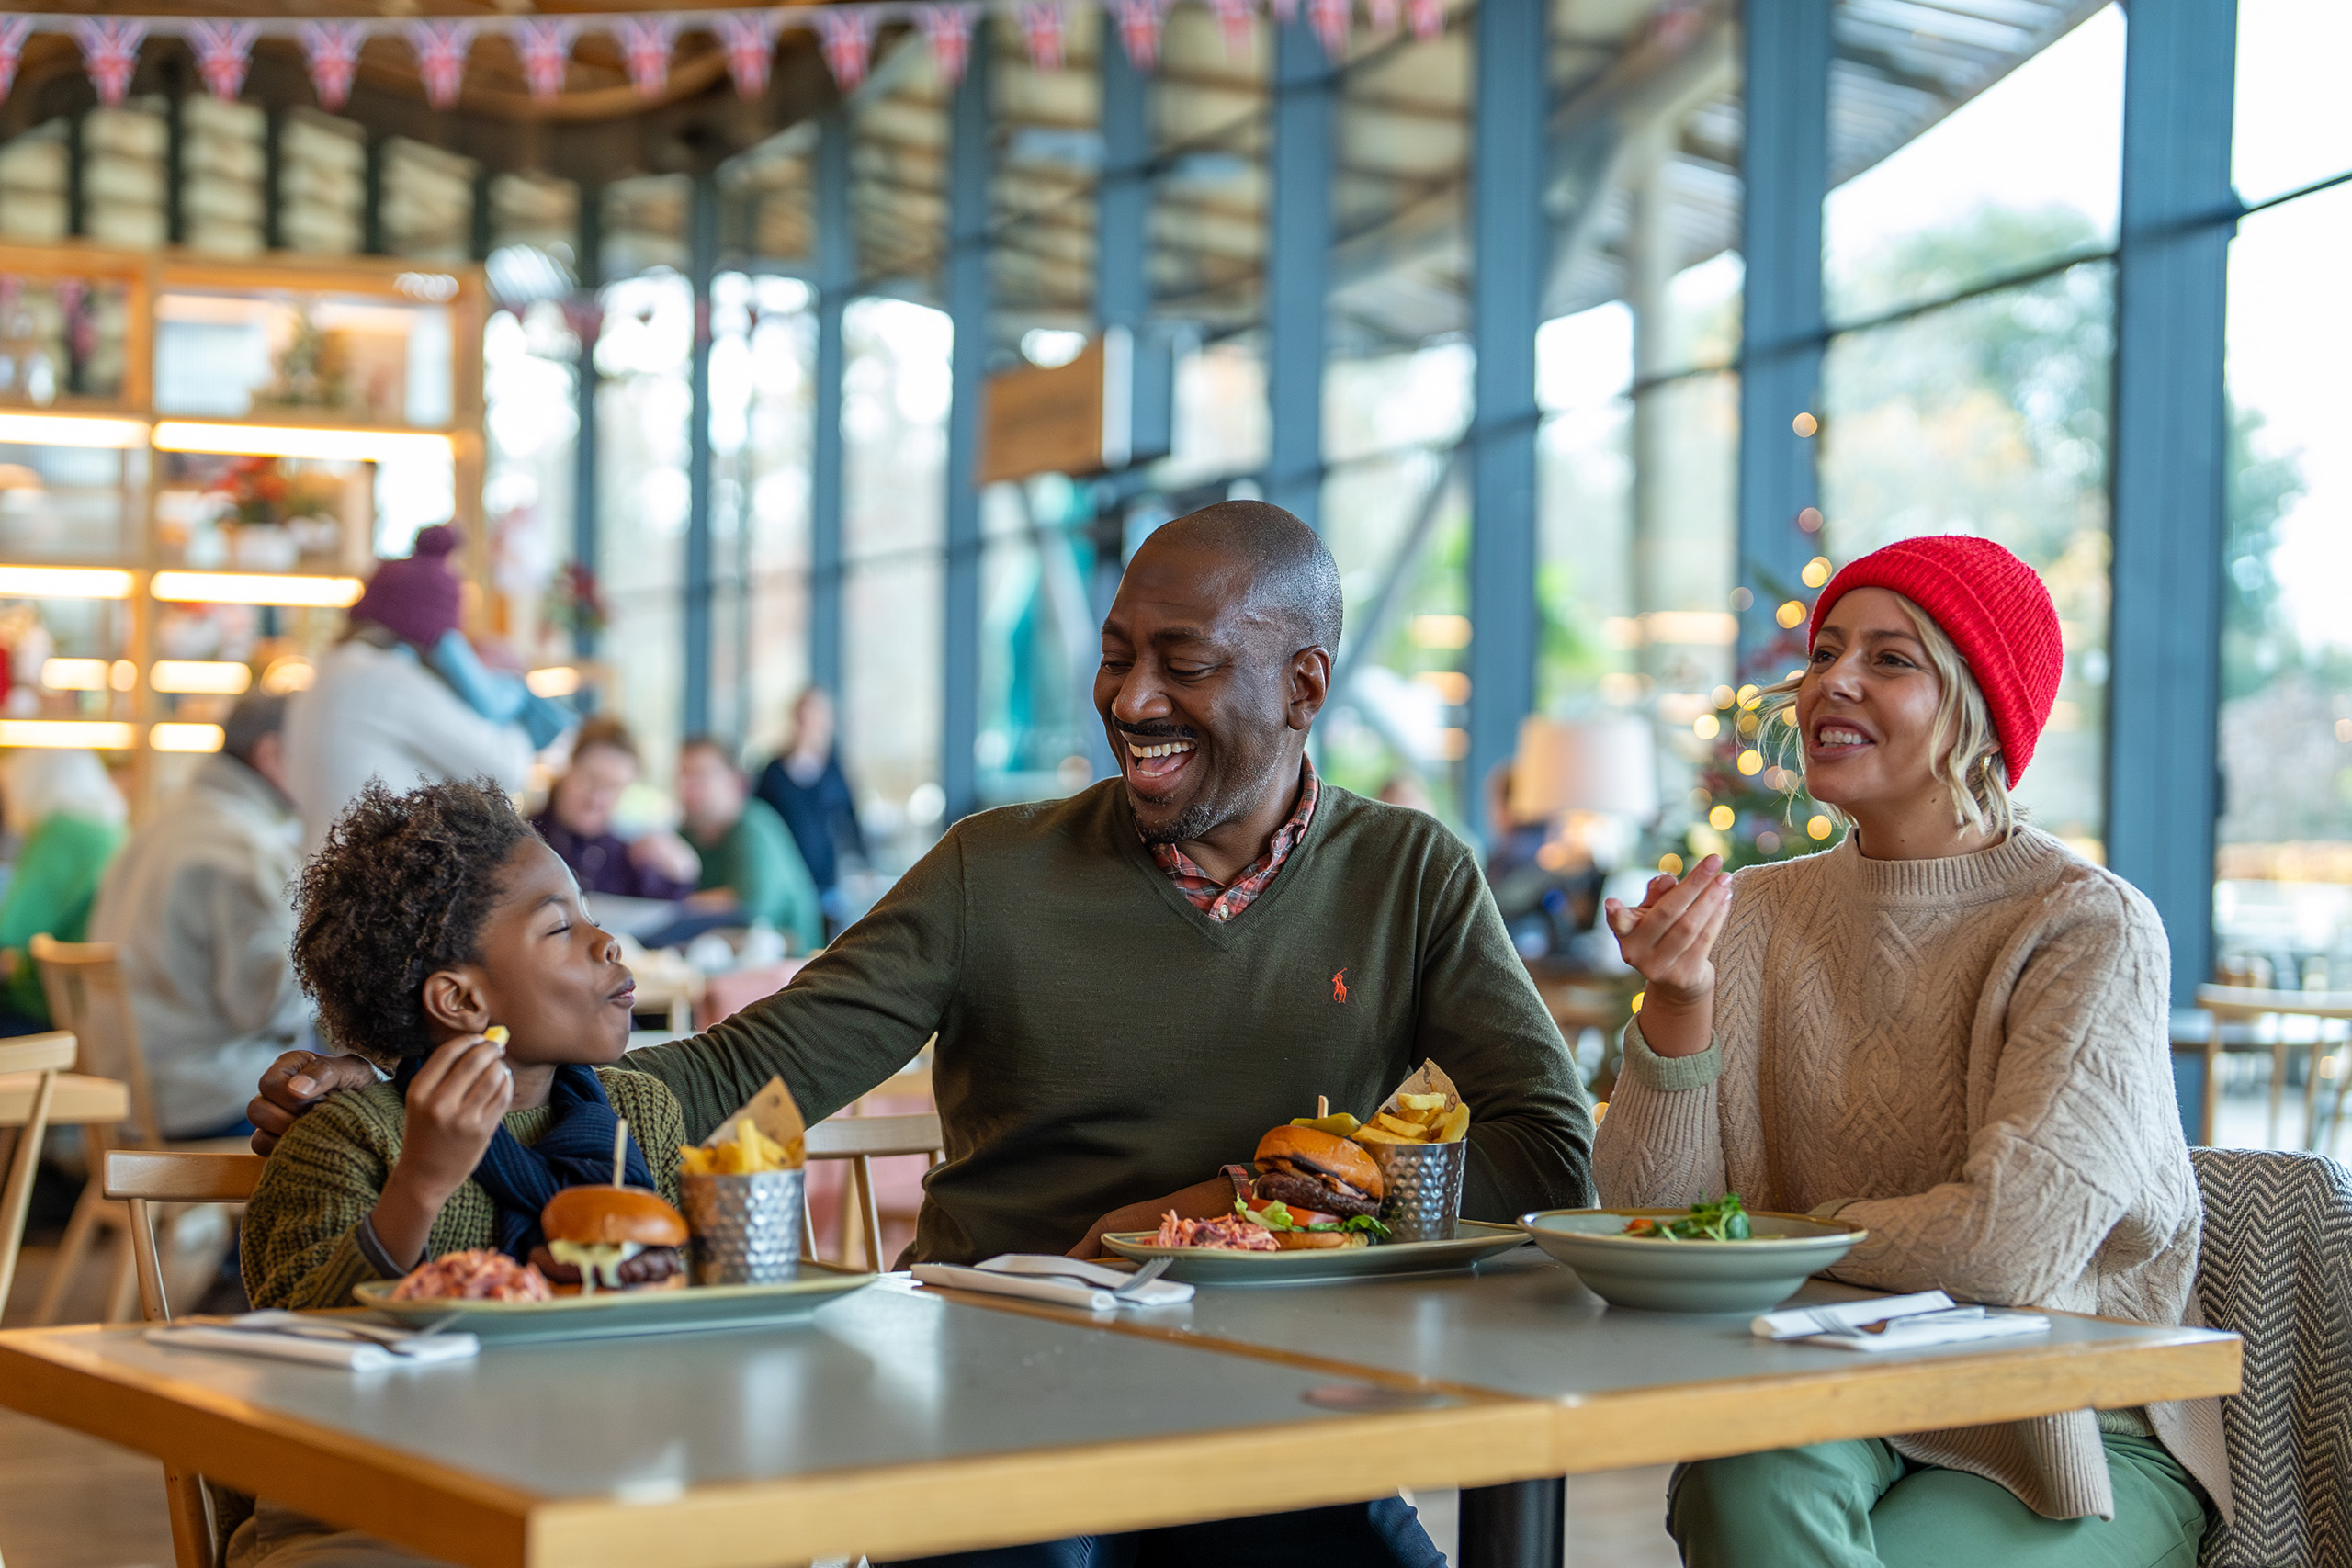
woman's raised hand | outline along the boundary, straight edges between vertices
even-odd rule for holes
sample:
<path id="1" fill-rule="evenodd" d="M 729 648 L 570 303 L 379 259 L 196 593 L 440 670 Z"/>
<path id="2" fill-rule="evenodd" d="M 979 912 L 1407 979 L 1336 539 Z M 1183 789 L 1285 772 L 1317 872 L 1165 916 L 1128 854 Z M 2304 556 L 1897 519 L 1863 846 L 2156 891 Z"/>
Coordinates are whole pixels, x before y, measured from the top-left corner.
<path id="1" fill-rule="evenodd" d="M 1647 982 L 1640 1021 L 1643 1040 L 1660 1056 L 1681 1056 L 1705 1050 L 1712 1038 L 1712 1005 L 1715 976 L 1711 950 L 1729 913 L 1733 886 L 1717 856 L 1709 855 L 1679 881 L 1664 874 L 1653 879 L 1640 906 L 1629 908 L 1616 898 L 1605 901 L 1604 917 L 1617 938 L 1623 958 Z"/>

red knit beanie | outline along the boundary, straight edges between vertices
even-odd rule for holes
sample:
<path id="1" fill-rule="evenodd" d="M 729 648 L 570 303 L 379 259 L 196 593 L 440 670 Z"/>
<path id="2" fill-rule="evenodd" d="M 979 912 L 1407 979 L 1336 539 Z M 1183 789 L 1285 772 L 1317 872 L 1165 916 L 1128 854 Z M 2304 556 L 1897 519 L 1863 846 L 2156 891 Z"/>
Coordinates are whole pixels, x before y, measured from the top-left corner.
<path id="1" fill-rule="evenodd" d="M 1917 604 L 1955 644 L 1983 694 L 2002 752 L 2010 786 L 2021 778 L 2052 706 L 2064 664 L 2060 623 L 2052 600 L 2039 575 L 2015 554 L 1993 541 L 1966 536 L 1930 536 L 1902 540 L 1852 561 L 1836 574 L 1815 602 L 1808 632 L 1809 649 L 1832 606 L 1847 591 L 1871 586 L 1892 590 Z"/>
<path id="2" fill-rule="evenodd" d="M 456 531 L 444 524 L 424 528 L 417 536 L 411 558 L 382 562 L 348 614 L 356 618 L 371 620 L 418 649 L 429 649 L 460 622 L 461 586 L 447 559 L 458 542 Z"/>

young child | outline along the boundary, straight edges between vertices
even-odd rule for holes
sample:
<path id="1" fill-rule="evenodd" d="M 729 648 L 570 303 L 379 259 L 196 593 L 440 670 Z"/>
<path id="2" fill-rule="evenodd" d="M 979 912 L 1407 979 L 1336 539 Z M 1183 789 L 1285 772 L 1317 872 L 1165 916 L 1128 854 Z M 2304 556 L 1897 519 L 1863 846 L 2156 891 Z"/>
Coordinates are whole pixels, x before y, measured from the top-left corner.
<path id="1" fill-rule="evenodd" d="M 683 1128 L 678 1102 L 658 1079 L 612 1067 L 626 1047 L 635 986 L 612 938 L 589 920 L 571 874 L 492 784 L 455 782 L 398 795 L 371 783 L 338 820 L 299 881 L 294 964 L 327 1040 L 392 1072 L 391 1081 L 331 1097 L 275 1148 L 243 1218 L 243 1268 L 255 1307 L 348 1306 L 355 1283 L 400 1277 L 428 1258 L 468 1248 L 494 1247 L 523 1262 L 541 1245 L 537 1215 L 548 1198 L 566 1186 L 609 1182 L 616 1115 L 628 1121 L 628 1180 L 674 1201 Z M 225 1558 L 230 1568 L 435 1568 L 429 1561 L 378 1539 L 322 1523 L 263 1498 L 235 1529 Z M 503 1046 L 484 1036 L 493 1022 L 509 1032 Z"/>
<path id="2" fill-rule="evenodd" d="M 616 1116 L 628 1121 L 628 1184 L 655 1189 L 674 1203 L 683 1118 L 671 1090 L 647 1075 L 613 1068 L 626 1047 L 635 986 L 612 938 L 590 921 L 571 874 L 492 784 L 453 781 L 399 795 L 372 783 L 337 821 L 299 881 L 293 960 L 326 1040 L 393 1073 L 391 1081 L 333 1097 L 289 1132 L 274 1152 L 243 1218 L 242 1268 L 255 1307 L 315 1308 L 351 1305 L 354 1284 L 401 1277 L 425 1259 L 467 1248 L 494 1247 L 523 1262 L 541 1245 L 537 1213 L 558 1190 L 610 1181 Z M 509 1032 L 503 1047 L 484 1035 L 494 1022 Z"/>

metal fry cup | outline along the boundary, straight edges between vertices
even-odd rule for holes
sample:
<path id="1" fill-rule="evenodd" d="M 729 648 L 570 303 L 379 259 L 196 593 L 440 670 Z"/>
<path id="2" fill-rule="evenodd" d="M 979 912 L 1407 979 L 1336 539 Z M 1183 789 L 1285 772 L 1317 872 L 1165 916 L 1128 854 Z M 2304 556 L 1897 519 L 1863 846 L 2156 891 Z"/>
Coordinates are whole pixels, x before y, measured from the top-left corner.
<path id="1" fill-rule="evenodd" d="M 698 1286 L 786 1283 L 796 1280 L 799 1264 L 804 1207 L 805 1170 L 797 1168 L 740 1175 L 680 1175 L 682 1205 L 692 1234 L 692 1281 Z"/>
<path id="2" fill-rule="evenodd" d="M 1396 1243 L 1453 1239 L 1456 1231 L 1466 1156 L 1466 1141 L 1435 1144 L 1400 1144 L 1369 1143 L 1363 1145 L 1383 1174 L 1386 1190 L 1377 1215 Z"/>

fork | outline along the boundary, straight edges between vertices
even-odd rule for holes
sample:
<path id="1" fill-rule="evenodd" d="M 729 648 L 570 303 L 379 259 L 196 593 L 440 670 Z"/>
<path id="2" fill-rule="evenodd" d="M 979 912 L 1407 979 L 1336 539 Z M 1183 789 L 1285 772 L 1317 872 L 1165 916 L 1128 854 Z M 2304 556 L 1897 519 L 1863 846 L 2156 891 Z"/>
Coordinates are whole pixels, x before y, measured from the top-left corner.
<path id="1" fill-rule="evenodd" d="M 1171 1267 L 1174 1259 L 1164 1256 L 1152 1259 L 1141 1266 L 1128 1280 L 1114 1289 L 1114 1295 L 1122 1299 L 1133 1299 L 1139 1294 L 1142 1289 L 1157 1280 Z"/>

